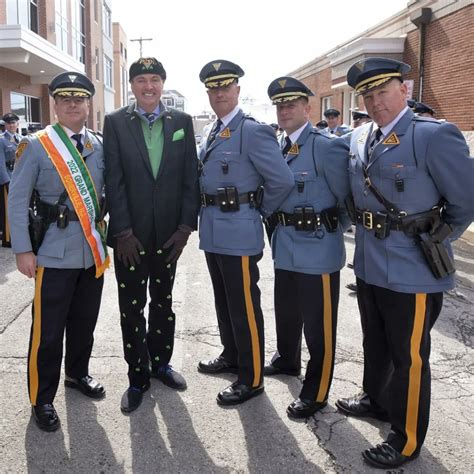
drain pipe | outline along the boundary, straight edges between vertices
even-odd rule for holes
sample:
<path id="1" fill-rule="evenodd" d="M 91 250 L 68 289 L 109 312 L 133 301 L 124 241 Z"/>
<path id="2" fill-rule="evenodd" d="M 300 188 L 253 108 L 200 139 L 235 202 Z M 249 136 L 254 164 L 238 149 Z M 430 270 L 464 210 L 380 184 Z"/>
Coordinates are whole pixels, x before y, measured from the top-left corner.
<path id="1" fill-rule="evenodd" d="M 410 21 L 418 28 L 419 32 L 419 51 L 418 55 L 419 61 L 418 92 L 418 101 L 422 102 L 423 96 L 424 66 L 426 26 L 426 25 L 430 23 L 432 15 L 432 11 L 431 8 L 421 8 L 413 12 L 410 16 Z"/>

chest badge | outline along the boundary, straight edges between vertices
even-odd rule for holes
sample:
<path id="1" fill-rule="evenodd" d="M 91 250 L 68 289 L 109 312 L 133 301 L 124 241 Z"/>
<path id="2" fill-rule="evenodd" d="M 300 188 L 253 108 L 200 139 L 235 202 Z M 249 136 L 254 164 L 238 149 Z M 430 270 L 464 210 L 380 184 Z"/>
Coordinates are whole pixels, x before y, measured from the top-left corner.
<path id="1" fill-rule="evenodd" d="M 297 155 L 299 152 L 299 148 L 297 143 L 293 143 L 291 147 L 288 152 L 288 155 Z"/>
<path id="2" fill-rule="evenodd" d="M 384 145 L 399 145 L 400 143 L 399 139 L 395 132 L 392 132 L 383 142 Z"/>
<path id="3" fill-rule="evenodd" d="M 93 150 L 93 146 L 91 141 L 87 141 L 85 144 L 85 149 L 92 151 Z"/>
<path id="4" fill-rule="evenodd" d="M 227 126 L 219 135 L 219 137 L 224 138 L 230 138 L 231 135 L 230 130 Z"/>
<path id="5" fill-rule="evenodd" d="M 357 141 L 357 143 L 361 144 L 365 144 L 368 135 L 368 131 L 364 131 L 360 136 Z"/>

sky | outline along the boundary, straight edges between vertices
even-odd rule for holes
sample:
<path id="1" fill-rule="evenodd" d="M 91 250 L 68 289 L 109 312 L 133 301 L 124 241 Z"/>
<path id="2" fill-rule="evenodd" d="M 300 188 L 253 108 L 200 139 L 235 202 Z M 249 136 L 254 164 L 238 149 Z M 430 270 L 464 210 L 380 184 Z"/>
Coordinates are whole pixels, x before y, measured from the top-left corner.
<path id="1" fill-rule="evenodd" d="M 241 97 L 249 97 L 257 103 L 270 103 L 266 93 L 269 84 L 273 79 L 286 74 L 388 18 L 406 7 L 408 0 L 328 0 L 324 1 L 308 0 L 172 0 L 112 0 L 112 20 L 120 23 L 128 38 L 128 66 L 140 56 L 138 43 L 129 40 L 142 37 L 154 39 L 143 43 L 143 56 L 155 56 L 162 63 L 167 73 L 166 89 L 176 89 L 187 98 L 187 113 L 196 114 L 209 109 L 205 88 L 199 80 L 199 72 L 205 63 L 218 59 L 226 59 L 241 65 L 246 75 L 240 79 Z"/>

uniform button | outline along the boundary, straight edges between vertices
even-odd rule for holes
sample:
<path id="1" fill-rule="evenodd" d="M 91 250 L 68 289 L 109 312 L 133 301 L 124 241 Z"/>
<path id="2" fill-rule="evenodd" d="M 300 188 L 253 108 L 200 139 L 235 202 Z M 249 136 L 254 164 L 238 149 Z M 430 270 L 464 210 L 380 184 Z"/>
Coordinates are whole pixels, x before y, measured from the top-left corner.
<path id="1" fill-rule="evenodd" d="M 364 190 L 364 194 L 363 192 L 364 196 L 366 196 L 368 195 L 368 190 Z"/>

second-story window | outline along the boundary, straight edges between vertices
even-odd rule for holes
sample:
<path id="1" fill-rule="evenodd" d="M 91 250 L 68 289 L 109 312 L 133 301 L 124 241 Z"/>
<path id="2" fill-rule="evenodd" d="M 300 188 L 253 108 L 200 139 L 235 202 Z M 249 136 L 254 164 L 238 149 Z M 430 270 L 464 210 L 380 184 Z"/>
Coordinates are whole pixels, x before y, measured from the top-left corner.
<path id="1" fill-rule="evenodd" d="M 72 53 L 75 58 L 85 64 L 85 41 L 86 43 L 85 34 L 85 0 L 72 0 L 71 5 L 71 22 L 72 44 Z"/>
<path id="2" fill-rule="evenodd" d="M 104 82 L 105 86 L 112 88 L 113 86 L 113 63 L 111 59 L 105 55 L 104 56 Z"/>
<path id="3" fill-rule="evenodd" d="M 55 5 L 55 13 L 56 35 L 56 44 L 62 51 L 67 52 L 68 50 L 68 28 L 67 5 L 67 0 L 56 0 Z"/>
<path id="4" fill-rule="evenodd" d="M 109 7 L 104 2 L 103 7 L 103 32 L 107 37 L 112 38 L 112 28 L 111 11 Z"/>
<path id="5" fill-rule="evenodd" d="M 9 0 L 6 2 L 7 24 L 20 24 L 38 34 L 39 29 L 38 16 L 38 0 Z"/>

